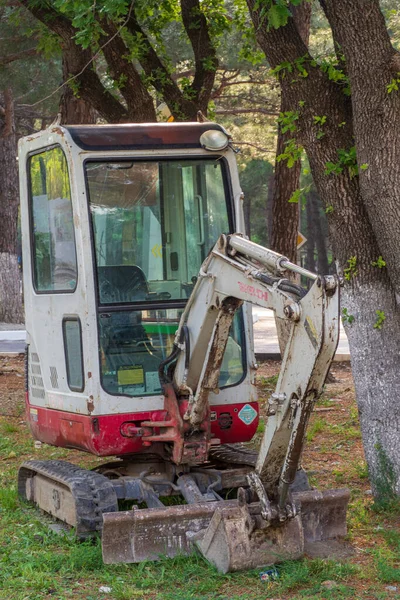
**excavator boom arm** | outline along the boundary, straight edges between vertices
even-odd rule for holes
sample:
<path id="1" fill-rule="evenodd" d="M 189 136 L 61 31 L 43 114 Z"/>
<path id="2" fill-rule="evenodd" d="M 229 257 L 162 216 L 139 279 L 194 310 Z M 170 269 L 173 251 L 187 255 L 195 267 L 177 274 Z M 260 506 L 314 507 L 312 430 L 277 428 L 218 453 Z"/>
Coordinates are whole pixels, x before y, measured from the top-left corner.
<path id="1" fill-rule="evenodd" d="M 290 263 L 286 258 L 263 248 L 235 234 L 229 238 L 222 236 L 204 262 L 190 299 L 182 317 L 175 341 L 182 349 L 175 368 L 174 385 L 178 393 L 189 393 L 190 403 L 185 417 L 194 429 L 200 426 L 207 412 L 209 393 L 218 391 L 219 373 L 234 314 L 245 301 L 261 307 L 273 309 L 276 315 L 291 322 L 290 332 L 276 389 L 268 401 L 267 414 L 268 418 L 257 461 L 256 470 L 269 496 L 274 497 L 282 508 L 285 504 L 289 485 L 293 482 L 302 452 L 307 424 L 315 402 L 321 391 L 338 343 L 339 331 L 339 285 L 336 277 L 318 277 Z M 287 280 L 282 279 L 282 270 L 292 268 L 303 271 L 313 282 L 307 293 Z M 183 328 L 190 337 L 190 344 L 181 344 Z"/>

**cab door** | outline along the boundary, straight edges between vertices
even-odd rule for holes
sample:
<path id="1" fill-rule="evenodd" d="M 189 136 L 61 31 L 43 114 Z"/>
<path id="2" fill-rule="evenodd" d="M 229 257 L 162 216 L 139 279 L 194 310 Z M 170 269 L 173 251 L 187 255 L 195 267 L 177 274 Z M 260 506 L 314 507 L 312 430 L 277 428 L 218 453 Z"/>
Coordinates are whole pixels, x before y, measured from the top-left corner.
<path id="1" fill-rule="evenodd" d="M 34 406 L 72 412 L 86 413 L 85 386 L 82 343 L 82 316 L 84 312 L 83 296 L 79 280 L 73 204 L 67 158 L 61 146 L 55 145 L 30 154 L 27 159 L 28 186 L 27 191 L 27 206 L 23 204 L 24 288 L 27 336 L 29 351 L 29 392 L 30 404 Z M 36 409 L 32 408 L 31 420 L 35 421 Z"/>

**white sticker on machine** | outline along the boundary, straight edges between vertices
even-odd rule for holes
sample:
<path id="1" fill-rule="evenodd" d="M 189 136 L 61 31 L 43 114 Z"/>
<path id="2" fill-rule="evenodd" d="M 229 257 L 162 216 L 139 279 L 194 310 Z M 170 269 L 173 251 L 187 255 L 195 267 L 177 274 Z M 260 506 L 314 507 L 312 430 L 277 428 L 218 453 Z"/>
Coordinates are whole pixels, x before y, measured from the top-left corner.
<path id="1" fill-rule="evenodd" d="M 145 376 L 146 380 L 146 391 L 148 394 L 151 393 L 159 393 L 161 392 L 161 388 L 159 378 L 158 371 L 154 371 L 156 372 L 146 372 Z"/>
<path id="2" fill-rule="evenodd" d="M 257 412 L 251 405 L 247 404 L 246 405 L 242 407 L 242 408 L 238 414 L 239 419 L 247 425 L 250 425 L 256 418 L 258 413 Z"/>

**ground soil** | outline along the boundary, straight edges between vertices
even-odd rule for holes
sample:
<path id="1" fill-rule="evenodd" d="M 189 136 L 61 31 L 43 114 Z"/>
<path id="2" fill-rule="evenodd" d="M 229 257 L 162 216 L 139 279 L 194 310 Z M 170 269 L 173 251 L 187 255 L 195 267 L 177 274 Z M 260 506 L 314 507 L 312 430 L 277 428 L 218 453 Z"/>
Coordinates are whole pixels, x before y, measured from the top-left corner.
<path id="1" fill-rule="evenodd" d="M 0 357 L 0 415 L 12 417 L 17 417 L 23 414 L 24 406 L 24 361 L 23 357 Z"/>
<path id="2" fill-rule="evenodd" d="M 391 555 L 395 579 L 381 577 L 373 555 L 385 544 L 385 532 L 400 532 L 400 517 L 397 512 L 377 515 L 371 510 L 372 499 L 363 452 L 350 363 L 333 363 L 323 395 L 317 403 L 308 428 L 307 441 L 302 461 L 311 483 L 321 489 L 328 488 L 349 487 L 352 495 L 348 515 L 349 541 L 354 551 L 350 561 L 365 573 L 365 577 L 357 576 L 351 583 L 356 598 L 400 598 L 400 555 Z M 8 454 L 2 456 L 0 447 L 0 465 L 11 474 L 23 460 L 31 458 L 62 458 L 82 466 L 92 466 L 98 459 L 76 451 L 63 450 L 59 456 L 56 449 L 44 446 L 39 451 L 35 450 L 34 442 L 30 437 L 24 417 L 24 372 L 23 357 L 0 357 L 0 428 L 14 427 L 15 443 L 19 444 L 17 452 L 7 450 Z M 275 387 L 281 364 L 276 361 L 267 361 L 260 365 L 257 376 L 261 416 L 265 415 L 268 398 Z M 346 596 L 321 594 L 318 598 L 337 598 Z M 263 434 L 261 425 L 254 444 L 255 446 Z M 283 600 L 300 597 L 290 594 L 279 597 Z M 390 591 L 389 583 L 394 583 L 395 592 Z"/>

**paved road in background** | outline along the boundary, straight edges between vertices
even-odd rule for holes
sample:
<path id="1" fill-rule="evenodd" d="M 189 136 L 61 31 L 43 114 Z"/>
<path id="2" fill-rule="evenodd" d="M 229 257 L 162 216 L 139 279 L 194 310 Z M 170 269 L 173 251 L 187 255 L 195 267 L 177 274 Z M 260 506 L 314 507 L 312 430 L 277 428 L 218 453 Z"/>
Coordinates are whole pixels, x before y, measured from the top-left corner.
<path id="1" fill-rule="evenodd" d="M 254 307 L 253 311 L 254 327 L 255 353 L 259 354 L 266 354 L 275 355 L 279 354 L 279 348 L 273 311 Z M 25 346 L 25 340 L 26 332 L 19 326 L 9 326 L 6 324 L 0 324 L 0 353 L 6 353 L 10 352 L 15 353 L 24 352 Z M 337 350 L 337 359 L 341 355 L 348 355 L 349 351 L 348 342 L 342 326 L 341 326 L 339 346 Z"/>
<path id="2" fill-rule="evenodd" d="M 255 307 L 253 310 L 253 322 L 255 350 L 256 354 L 279 354 L 279 347 L 273 311 Z M 347 338 L 341 323 L 340 330 L 340 339 L 336 354 L 336 359 L 349 360 L 349 347 Z"/>
<path id="3" fill-rule="evenodd" d="M 19 327 L 6 324 L 2 324 L 0 328 L 0 353 L 5 353 L 9 352 L 14 353 L 20 353 L 25 351 L 25 343 L 26 333 L 24 329 L 5 329 L 8 327 Z"/>

